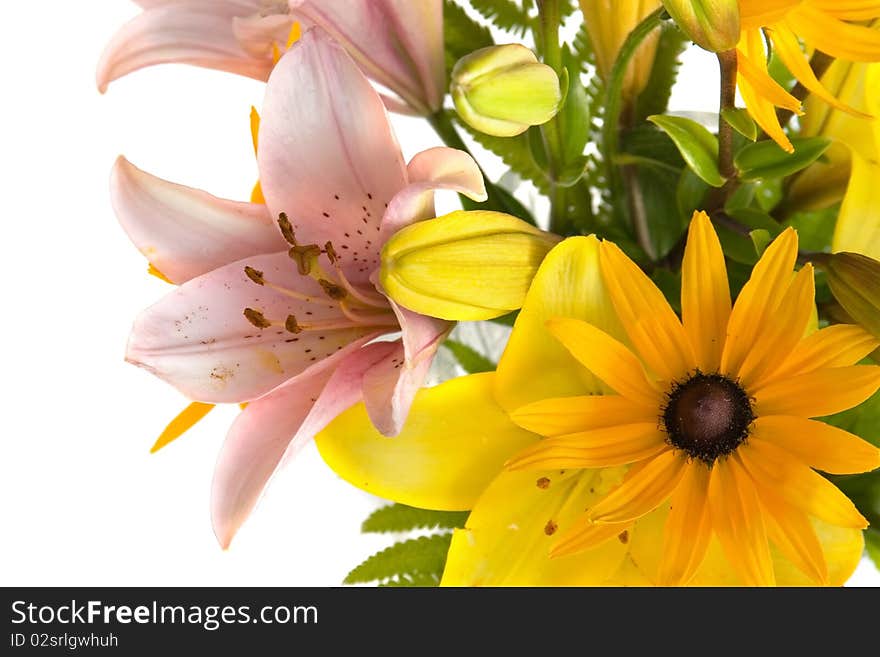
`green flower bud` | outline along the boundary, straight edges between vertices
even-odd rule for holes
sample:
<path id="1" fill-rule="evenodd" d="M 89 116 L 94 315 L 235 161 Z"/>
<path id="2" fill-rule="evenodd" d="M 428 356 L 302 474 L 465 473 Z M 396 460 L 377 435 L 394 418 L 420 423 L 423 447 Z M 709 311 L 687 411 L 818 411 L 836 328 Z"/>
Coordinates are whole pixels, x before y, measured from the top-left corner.
<path id="1" fill-rule="evenodd" d="M 480 49 L 460 59 L 452 71 L 451 94 L 458 114 L 466 123 L 475 129 L 490 135 L 505 137 L 518 135 L 534 125 L 540 125 L 555 117 L 562 99 L 559 79 L 553 69 L 539 62 L 531 50 L 519 44 L 507 44 Z"/>
<path id="2" fill-rule="evenodd" d="M 489 211 L 456 211 L 441 217 L 415 223 L 399 231 L 391 237 L 382 250 L 380 280 L 383 289 L 396 303 L 418 313 L 444 319 L 461 321 L 490 319 L 520 308 L 533 277 L 547 253 L 561 239 L 510 215 Z"/>
<path id="3" fill-rule="evenodd" d="M 826 270 L 829 286 L 835 298 L 850 317 L 875 336 L 880 337 L 880 261 L 860 254 L 848 252 L 838 252 L 824 258 L 818 262 Z"/>
<path id="4" fill-rule="evenodd" d="M 738 0 L 661 0 L 665 9 L 686 35 L 700 47 L 713 52 L 722 52 L 735 48 L 740 38 L 740 16 Z"/>

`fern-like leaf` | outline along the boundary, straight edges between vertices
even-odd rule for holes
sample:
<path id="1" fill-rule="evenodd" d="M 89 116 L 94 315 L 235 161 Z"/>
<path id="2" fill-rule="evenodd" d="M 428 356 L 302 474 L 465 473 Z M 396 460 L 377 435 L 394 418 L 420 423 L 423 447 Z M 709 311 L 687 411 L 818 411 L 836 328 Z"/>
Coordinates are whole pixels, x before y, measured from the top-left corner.
<path id="1" fill-rule="evenodd" d="M 369 533 L 399 532 L 420 529 L 450 529 L 463 527 L 469 512 L 434 511 L 416 508 L 401 504 L 392 504 L 380 508 L 373 512 L 362 524 L 362 532 Z"/>
<path id="2" fill-rule="evenodd" d="M 445 56 L 447 72 L 451 70 L 459 59 L 477 49 L 493 45 L 494 41 L 489 29 L 470 18 L 463 8 L 451 0 L 444 0 L 444 26 Z"/>
<path id="3" fill-rule="evenodd" d="M 531 153 L 526 133 L 515 137 L 497 137 L 488 135 L 474 129 L 459 119 L 456 114 L 455 118 L 460 126 L 464 129 L 483 147 L 499 156 L 508 167 L 525 179 L 531 180 L 540 191 L 545 194 L 549 194 L 549 185 L 545 174 L 536 164 Z"/>
<path id="4" fill-rule="evenodd" d="M 434 586 L 439 583 L 446 561 L 447 554 L 452 537 L 451 532 L 420 537 L 397 543 L 373 555 L 354 569 L 346 576 L 344 583 L 351 584 L 376 582 L 386 585 Z"/>
<path id="5" fill-rule="evenodd" d="M 531 2 L 517 2 L 513 0 L 470 0 L 471 6 L 484 18 L 498 27 L 514 34 L 518 37 L 522 37 L 533 25 L 535 18 L 531 16 L 529 10 Z"/>
<path id="6" fill-rule="evenodd" d="M 655 114 L 662 114 L 666 111 L 673 86 L 676 80 L 678 71 L 681 64 L 680 55 L 685 47 L 687 40 L 681 31 L 673 25 L 665 25 L 660 36 L 652 70 L 646 86 L 637 99 L 637 123 L 644 121 L 649 116 Z"/>

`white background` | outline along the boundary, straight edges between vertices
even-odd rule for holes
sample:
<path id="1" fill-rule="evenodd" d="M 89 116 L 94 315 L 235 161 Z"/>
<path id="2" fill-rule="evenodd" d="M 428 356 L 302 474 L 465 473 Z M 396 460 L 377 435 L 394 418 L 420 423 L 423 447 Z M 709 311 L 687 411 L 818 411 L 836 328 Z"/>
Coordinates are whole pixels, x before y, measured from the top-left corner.
<path id="1" fill-rule="evenodd" d="M 148 449 L 167 422 L 188 403 L 177 391 L 121 360 L 133 316 L 167 291 L 169 286 L 146 274 L 146 264 L 116 223 L 108 198 L 108 174 L 115 157 L 123 152 L 134 164 L 159 176 L 229 198 L 247 199 L 256 176 L 248 124 L 250 105 L 260 106 L 263 84 L 234 76 L 177 65 L 148 69 L 112 84 L 105 97 L 95 90 L 94 71 L 101 50 L 117 27 L 137 13 L 137 6 L 124 0 L 5 2 L 0 34 L 3 99 L 0 103 L 0 181 L 3 205 L 0 269 L 3 306 L 0 340 L 3 423 L 0 480 L 3 530 L 0 545 L 0 585 L 337 585 L 352 566 L 390 542 L 388 537 L 360 535 L 359 523 L 379 502 L 336 478 L 310 446 L 277 481 L 226 553 L 218 548 L 209 523 L 209 492 L 214 460 L 235 409 L 219 408 L 186 436 L 153 456 Z M 717 100 L 699 90 L 717 88 L 711 58 L 697 53 L 687 60 L 693 96 L 680 89 L 678 107 L 711 111 Z M 436 143 L 431 131 L 415 119 L 394 119 L 406 157 Z M 852 583 L 878 584 L 880 576 L 864 563 Z"/>

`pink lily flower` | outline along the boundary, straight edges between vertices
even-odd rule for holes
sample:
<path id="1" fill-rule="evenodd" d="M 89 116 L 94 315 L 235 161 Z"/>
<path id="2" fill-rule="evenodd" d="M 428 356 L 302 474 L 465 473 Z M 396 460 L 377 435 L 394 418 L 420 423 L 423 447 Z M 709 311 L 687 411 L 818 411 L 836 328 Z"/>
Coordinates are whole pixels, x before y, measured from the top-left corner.
<path id="1" fill-rule="evenodd" d="M 145 11 L 121 28 L 107 46 L 98 65 L 97 84 L 102 93 L 110 82 L 138 69 L 161 63 L 179 62 L 231 72 L 261 80 L 267 79 L 278 57 L 288 43 L 295 21 L 306 27 L 319 25 L 341 43 L 369 77 L 393 93 L 382 97 L 391 111 L 428 115 L 440 109 L 445 91 L 442 0 L 245 0 L 135 0 Z"/>
<path id="2" fill-rule="evenodd" d="M 179 287 L 137 317 L 128 345 L 127 359 L 169 382 L 193 400 L 205 402 L 249 402 L 232 425 L 219 457 L 212 490 L 212 517 L 216 538 L 226 548 L 278 468 L 340 412 L 363 399 L 374 424 L 386 435 L 397 434 L 438 347 L 452 324 L 397 307 L 374 284 L 384 240 L 402 227 L 434 216 L 433 190 L 448 189 L 485 201 L 484 180 L 475 162 L 464 152 L 442 147 L 420 152 L 406 166 L 380 97 L 348 54 L 319 28 L 313 28 L 281 58 L 268 81 L 258 140 L 258 166 L 266 205 L 230 201 L 155 178 L 120 158 L 112 172 L 112 202 L 124 229 L 149 261 Z"/>

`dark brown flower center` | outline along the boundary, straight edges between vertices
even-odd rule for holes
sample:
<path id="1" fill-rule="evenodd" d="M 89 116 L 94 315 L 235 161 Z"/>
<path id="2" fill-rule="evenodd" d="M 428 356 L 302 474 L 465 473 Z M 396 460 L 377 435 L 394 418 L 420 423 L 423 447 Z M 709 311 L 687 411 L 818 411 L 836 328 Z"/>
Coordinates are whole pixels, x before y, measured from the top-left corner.
<path id="1" fill-rule="evenodd" d="M 704 374 L 699 371 L 684 381 L 675 383 L 669 393 L 662 419 L 671 445 L 686 452 L 691 456 L 710 464 L 720 457 L 731 453 L 747 438 L 754 415 L 751 402 L 747 394 L 738 383 L 719 374 Z"/>

